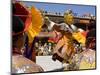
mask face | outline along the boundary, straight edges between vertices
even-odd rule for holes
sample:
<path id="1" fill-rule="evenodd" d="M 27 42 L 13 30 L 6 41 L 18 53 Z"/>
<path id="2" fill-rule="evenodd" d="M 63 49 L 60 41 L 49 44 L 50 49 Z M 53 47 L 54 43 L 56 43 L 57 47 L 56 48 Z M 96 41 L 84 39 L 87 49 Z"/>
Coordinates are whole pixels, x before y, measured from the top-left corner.
<path id="1" fill-rule="evenodd" d="M 64 14 L 64 18 L 65 24 L 66 22 L 69 26 L 70 25 L 74 23 L 74 18 L 72 14 Z"/>

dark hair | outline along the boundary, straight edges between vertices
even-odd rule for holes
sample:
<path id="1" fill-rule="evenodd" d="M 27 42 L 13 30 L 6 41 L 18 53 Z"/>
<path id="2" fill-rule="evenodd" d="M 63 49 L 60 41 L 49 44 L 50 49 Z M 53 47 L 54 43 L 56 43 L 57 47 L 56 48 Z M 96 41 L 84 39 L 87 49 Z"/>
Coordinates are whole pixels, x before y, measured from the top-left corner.
<path id="1" fill-rule="evenodd" d="M 23 31 L 25 27 L 24 23 L 20 16 L 17 15 L 17 13 L 21 11 L 17 11 L 19 10 L 17 8 L 17 3 L 13 3 L 12 6 L 12 30 L 14 34 L 15 32 L 15 34 Z"/>
<path id="2" fill-rule="evenodd" d="M 89 48 L 89 45 L 94 42 L 95 43 L 96 43 L 96 31 L 97 30 L 93 29 L 91 30 L 87 33 L 86 40 L 86 48 Z M 95 47 L 91 47 L 94 49 L 96 49 L 96 46 L 93 46 Z M 95 44 L 95 45 L 96 45 L 97 44 Z"/>
<path id="3" fill-rule="evenodd" d="M 13 18 L 12 29 L 13 33 L 15 33 L 22 32 L 24 29 L 24 24 L 22 20 L 17 16 L 13 16 L 12 20 Z"/>

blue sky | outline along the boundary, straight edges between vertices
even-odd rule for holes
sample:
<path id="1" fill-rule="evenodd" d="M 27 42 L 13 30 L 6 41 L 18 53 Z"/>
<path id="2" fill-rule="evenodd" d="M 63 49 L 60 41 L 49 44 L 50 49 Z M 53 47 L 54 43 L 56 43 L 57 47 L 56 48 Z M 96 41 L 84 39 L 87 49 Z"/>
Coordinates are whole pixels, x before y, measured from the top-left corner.
<path id="1" fill-rule="evenodd" d="M 90 13 L 94 15 L 95 16 L 96 15 L 95 11 L 95 9 L 96 11 L 95 6 L 83 5 L 78 5 L 66 4 L 62 4 L 52 3 L 48 3 L 34 2 L 25 2 L 24 1 L 25 5 L 30 6 L 34 6 L 40 9 L 45 9 L 46 11 L 53 12 L 59 12 L 63 14 L 67 9 L 72 9 L 74 13 L 78 13 L 80 15 L 87 13 Z"/>

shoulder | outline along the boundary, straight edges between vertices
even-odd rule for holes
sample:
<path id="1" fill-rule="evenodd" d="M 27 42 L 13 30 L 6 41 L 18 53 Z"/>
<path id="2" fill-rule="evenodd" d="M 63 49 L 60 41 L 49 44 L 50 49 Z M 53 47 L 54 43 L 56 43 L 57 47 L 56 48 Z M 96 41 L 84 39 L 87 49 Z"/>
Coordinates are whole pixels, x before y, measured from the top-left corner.
<path id="1" fill-rule="evenodd" d="M 13 73 L 18 73 L 18 72 L 22 73 L 27 72 L 27 73 L 32 72 L 43 72 L 43 69 L 38 65 L 32 61 L 28 59 L 21 55 L 16 55 L 18 56 L 12 56 L 12 67 Z"/>

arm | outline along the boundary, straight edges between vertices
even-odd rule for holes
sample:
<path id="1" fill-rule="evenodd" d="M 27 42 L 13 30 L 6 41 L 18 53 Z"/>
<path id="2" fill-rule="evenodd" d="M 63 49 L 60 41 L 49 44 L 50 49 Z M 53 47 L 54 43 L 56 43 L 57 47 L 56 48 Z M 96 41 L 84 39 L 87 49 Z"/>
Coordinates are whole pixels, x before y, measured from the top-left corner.
<path id="1" fill-rule="evenodd" d="M 47 17 L 45 19 L 45 23 L 47 26 L 49 30 L 56 29 L 54 30 L 61 31 L 68 31 L 68 28 L 67 28 L 65 23 L 58 24 L 52 21 Z"/>

